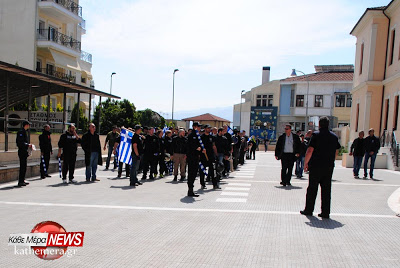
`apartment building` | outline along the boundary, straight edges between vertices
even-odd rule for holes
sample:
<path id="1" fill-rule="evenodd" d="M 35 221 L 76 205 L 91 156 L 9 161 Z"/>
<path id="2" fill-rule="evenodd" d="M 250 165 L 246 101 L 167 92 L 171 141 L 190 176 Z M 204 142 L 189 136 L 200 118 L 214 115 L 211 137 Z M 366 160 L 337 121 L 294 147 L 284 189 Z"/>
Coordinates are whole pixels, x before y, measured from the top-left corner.
<path id="1" fill-rule="evenodd" d="M 94 88 L 94 82 L 91 74 L 92 62 L 92 55 L 82 50 L 81 38 L 86 32 L 82 8 L 79 4 L 79 0 L 1 0 L 0 5 L 0 60 L 65 80 L 74 83 Z M 67 94 L 66 109 L 69 118 L 70 112 L 78 101 L 78 94 L 70 93 Z M 89 95 L 81 94 L 79 98 L 80 105 L 83 109 L 87 117 L 89 117 Z M 63 104 L 63 94 L 55 94 L 50 96 L 52 108 L 55 112 L 57 104 Z M 47 105 L 47 96 L 37 98 L 37 103 L 40 109 L 42 104 Z"/>

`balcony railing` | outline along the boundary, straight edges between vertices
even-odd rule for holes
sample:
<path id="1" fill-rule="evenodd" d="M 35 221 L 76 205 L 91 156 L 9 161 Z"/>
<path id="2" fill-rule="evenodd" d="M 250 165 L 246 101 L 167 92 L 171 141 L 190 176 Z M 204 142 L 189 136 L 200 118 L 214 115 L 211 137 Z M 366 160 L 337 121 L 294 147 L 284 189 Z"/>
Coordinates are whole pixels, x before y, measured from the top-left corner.
<path id="1" fill-rule="evenodd" d="M 92 56 L 91 54 L 84 51 L 81 51 L 81 56 L 80 58 L 81 60 L 89 63 L 92 64 Z"/>
<path id="2" fill-rule="evenodd" d="M 76 76 L 72 76 L 64 73 L 62 72 L 55 71 L 54 69 L 44 68 L 40 68 L 42 69 L 37 68 L 36 71 L 39 72 L 44 73 L 51 76 L 67 81 L 72 83 L 76 83 Z"/>
<path id="3" fill-rule="evenodd" d="M 53 2 L 63 7 L 80 17 L 82 17 L 82 7 L 75 3 L 74 1 L 70 0 L 37 0 L 40 2 Z"/>
<path id="4" fill-rule="evenodd" d="M 64 46 L 68 48 L 70 48 L 79 52 L 81 51 L 81 42 L 74 39 L 73 38 L 59 32 L 54 29 L 38 29 L 37 32 L 37 40 L 42 41 L 51 41 Z"/>

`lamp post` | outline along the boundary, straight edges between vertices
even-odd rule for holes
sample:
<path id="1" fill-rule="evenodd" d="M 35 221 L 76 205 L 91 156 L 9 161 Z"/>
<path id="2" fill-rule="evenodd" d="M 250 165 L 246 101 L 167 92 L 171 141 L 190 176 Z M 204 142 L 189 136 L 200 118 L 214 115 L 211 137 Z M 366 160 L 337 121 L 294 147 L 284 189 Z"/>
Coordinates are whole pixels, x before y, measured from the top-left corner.
<path id="1" fill-rule="evenodd" d="M 178 70 L 179 72 L 179 69 L 175 69 L 173 73 L 173 89 L 172 104 L 172 122 L 173 124 L 174 116 L 174 84 L 175 74 Z"/>
<path id="2" fill-rule="evenodd" d="M 115 73 L 114 71 L 111 75 L 110 89 L 110 94 L 112 94 L 112 81 L 113 75 L 117 74 Z"/>
<path id="3" fill-rule="evenodd" d="M 243 90 L 241 91 L 240 104 L 240 113 L 239 124 L 239 128 L 240 132 L 242 130 L 241 128 L 241 124 L 242 110 L 242 95 L 244 91 L 245 93 L 245 90 Z"/>
<path id="4" fill-rule="evenodd" d="M 309 103 L 308 105 L 309 93 L 309 79 L 307 75 L 303 72 L 299 70 L 293 69 L 292 70 L 291 77 L 297 76 L 296 71 L 304 75 L 306 79 L 307 83 L 306 103 L 306 108 L 305 125 L 305 131 L 309 130 L 308 129 L 308 125 L 309 121 L 308 116 L 308 111 Z"/>

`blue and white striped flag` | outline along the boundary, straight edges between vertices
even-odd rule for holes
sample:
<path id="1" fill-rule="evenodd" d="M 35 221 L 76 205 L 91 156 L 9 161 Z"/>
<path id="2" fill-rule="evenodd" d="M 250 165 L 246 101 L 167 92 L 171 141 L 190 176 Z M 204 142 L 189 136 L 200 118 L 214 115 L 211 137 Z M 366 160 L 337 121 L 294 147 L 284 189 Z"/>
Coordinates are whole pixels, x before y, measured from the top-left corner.
<path id="1" fill-rule="evenodd" d="M 227 128 L 227 132 L 232 135 L 234 134 L 233 130 L 228 126 Z"/>
<path id="2" fill-rule="evenodd" d="M 121 139 L 121 140 L 119 144 L 118 151 L 118 157 L 119 161 L 130 165 L 132 164 L 132 138 L 134 134 L 133 132 L 128 130 L 122 127 L 120 135 Z"/>
<path id="3" fill-rule="evenodd" d="M 163 137 L 164 137 L 167 130 L 169 130 L 169 129 L 166 125 L 163 129 Z"/>

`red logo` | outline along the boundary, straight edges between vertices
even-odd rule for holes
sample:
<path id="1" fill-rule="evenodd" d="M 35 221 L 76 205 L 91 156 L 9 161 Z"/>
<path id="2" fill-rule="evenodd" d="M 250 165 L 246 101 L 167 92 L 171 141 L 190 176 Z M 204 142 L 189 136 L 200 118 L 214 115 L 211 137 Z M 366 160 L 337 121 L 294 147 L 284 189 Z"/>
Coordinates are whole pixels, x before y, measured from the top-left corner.
<path id="1" fill-rule="evenodd" d="M 66 229 L 58 223 L 51 221 L 45 221 L 40 223 L 39 223 L 32 229 L 31 233 L 48 233 L 46 241 L 46 246 L 32 246 L 36 256 L 42 259 L 49 260 L 54 260 L 64 256 L 69 246 L 76 247 L 83 247 L 83 242 L 84 232 L 66 232 Z"/>

